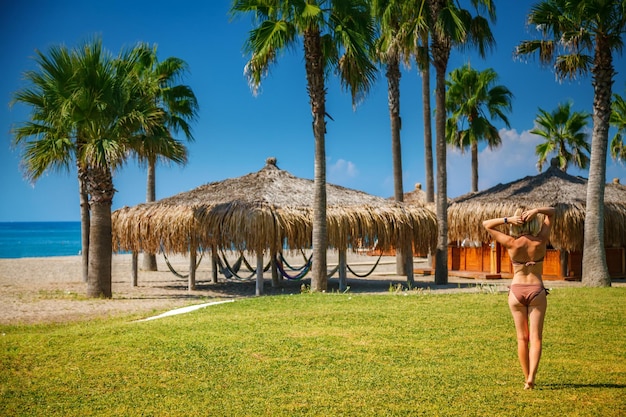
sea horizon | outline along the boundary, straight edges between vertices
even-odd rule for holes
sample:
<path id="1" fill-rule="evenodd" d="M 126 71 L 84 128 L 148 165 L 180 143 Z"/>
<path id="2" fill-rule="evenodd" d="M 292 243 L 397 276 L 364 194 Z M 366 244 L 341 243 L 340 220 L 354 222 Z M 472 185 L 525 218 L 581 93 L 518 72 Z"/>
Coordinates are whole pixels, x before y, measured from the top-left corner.
<path id="1" fill-rule="evenodd" d="M 0 222 L 0 258 L 7 259 L 38 257 L 72 256 L 80 255 L 82 247 L 80 225 L 80 221 L 33 221 L 29 222 L 18 221 L 14 222 Z"/>

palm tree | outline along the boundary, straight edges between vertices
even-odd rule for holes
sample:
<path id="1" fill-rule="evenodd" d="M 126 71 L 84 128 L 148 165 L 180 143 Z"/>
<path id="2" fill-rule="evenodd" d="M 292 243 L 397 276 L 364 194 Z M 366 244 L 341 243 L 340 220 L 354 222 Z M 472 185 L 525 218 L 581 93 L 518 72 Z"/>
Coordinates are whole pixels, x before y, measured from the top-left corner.
<path id="1" fill-rule="evenodd" d="M 48 56 L 38 52 L 36 59 L 40 69 L 25 74 L 30 86 L 16 92 L 13 100 L 31 106 L 30 120 L 14 129 L 14 144 L 24 146 L 23 159 L 29 177 L 34 180 L 50 169 L 67 168 L 75 157 L 79 170 L 80 190 L 90 197 L 89 236 L 87 275 L 87 295 L 91 297 L 111 297 L 111 265 L 112 253 L 111 230 L 111 203 L 114 192 L 111 170 L 123 163 L 128 151 L 127 142 L 137 130 L 149 131 L 162 117 L 151 100 L 146 100 L 134 71 L 134 67 L 142 51 L 129 52 L 114 60 L 102 47 L 101 40 L 97 39 L 71 51 L 63 47 L 52 47 Z"/>
<path id="2" fill-rule="evenodd" d="M 427 30 L 421 30 L 419 38 L 420 45 L 416 51 L 416 61 L 421 74 L 422 82 L 422 101 L 424 129 L 424 147 L 425 163 L 426 185 L 426 202 L 434 202 L 434 179 L 433 162 L 431 113 L 432 115 L 430 95 L 430 60 L 428 42 L 429 37 Z"/>
<path id="3" fill-rule="evenodd" d="M 536 146 L 536 153 L 539 157 L 537 165 L 541 173 L 543 165 L 551 154 L 556 153 L 559 168 L 565 173 L 570 163 L 582 169 L 588 169 L 590 147 L 585 130 L 588 123 L 589 114 L 585 112 L 571 112 L 572 103 L 568 102 L 560 105 L 551 113 L 539 108 L 539 114 L 535 120 L 535 128 L 529 132 L 538 135 L 546 141 Z"/>
<path id="4" fill-rule="evenodd" d="M 423 0 L 379 0 L 372 3 L 373 7 L 383 30 L 377 48 L 389 48 L 383 53 L 398 52 L 399 58 L 403 60 L 406 66 L 410 67 L 412 58 L 414 57 L 420 74 L 422 78 L 422 85 L 424 132 L 425 165 L 426 175 L 426 194 L 428 202 L 434 202 L 434 188 L 432 150 L 431 111 L 430 100 L 430 62 L 428 42 L 429 38 L 429 15 L 426 10 L 427 2 Z M 379 58 L 385 58 L 384 54 Z"/>
<path id="5" fill-rule="evenodd" d="M 478 15 L 473 17 L 468 10 L 459 8 L 456 1 L 446 0 L 425 0 L 430 17 L 430 23 L 432 63 L 436 71 L 435 108 L 437 183 L 436 211 L 438 223 L 438 238 L 435 256 L 435 284 L 447 284 L 448 280 L 447 255 L 448 251 L 447 192 L 446 141 L 445 131 L 446 123 L 446 85 L 445 80 L 450 53 L 453 46 L 476 45 L 481 56 L 485 55 L 487 49 L 493 46 L 495 42 L 487 21 L 484 17 Z M 495 4 L 489 0 L 473 0 L 472 4 L 478 12 L 486 11 L 491 20 L 495 19 Z"/>
<path id="6" fill-rule="evenodd" d="M 612 158 L 621 161 L 626 160 L 626 147 L 623 138 L 626 131 L 626 100 L 621 96 L 617 94 L 613 95 L 612 111 L 610 119 L 610 124 L 617 129 L 617 131 L 611 142 L 610 147 Z"/>
<path id="7" fill-rule="evenodd" d="M 431 92 L 430 87 L 430 52 L 428 44 L 429 40 L 429 14 L 426 9 L 428 3 L 424 0 L 411 0 L 406 2 L 405 15 L 408 21 L 405 25 L 408 33 L 408 41 L 412 41 L 414 45 L 408 45 L 407 56 L 414 57 L 420 75 L 422 80 L 422 114 L 424 126 L 424 154 L 426 185 L 425 189 L 427 202 L 434 202 L 434 183 L 433 162 L 432 139 L 432 125 L 431 121 L 432 115 L 430 97 Z"/>
<path id="8" fill-rule="evenodd" d="M 244 69 L 255 94 L 262 78 L 277 60 L 279 53 L 296 45 L 302 36 L 307 85 L 313 119 L 313 134 L 315 141 L 314 186 L 314 211 L 312 243 L 313 247 L 313 263 L 311 290 L 317 292 L 327 290 L 327 268 L 326 171 L 325 143 L 326 121 L 326 91 L 325 80 L 329 70 L 337 69 L 343 86 L 351 90 L 353 106 L 361 95 L 368 92 L 375 77 L 376 70 L 369 58 L 373 35 L 373 23 L 367 1 L 363 0 L 235 0 L 231 10 L 234 15 L 252 13 L 259 25 L 251 31 L 245 49 L 252 56 Z"/>
<path id="9" fill-rule="evenodd" d="M 38 70 L 28 71 L 23 75 L 29 86 L 13 93 L 11 105 L 18 103 L 27 105 L 31 109 L 30 119 L 13 130 L 14 137 L 13 144 L 17 146 L 24 145 L 23 160 L 25 175 L 33 183 L 48 170 L 69 170 L 73 160 L 77 162 L 81 219 L 82 261 L 82 271 L 83 281 L 87 282 L 89 237 L 89 204 L 83 181 L 85 177 L 85 167 L 75 159 L 76 150 L 81 144 L 69 113 L 62 111 L 70 105 L 75 70 L 71 51 L 64 47 L 52 46 L 47 55 L 37 50 L 35 60 Z"/>
<path id="10" fill-rule="evenodd" d="M 513 95 L 509 89 L 502 85 L 496 85 L 498 78 L 497 74 L 492 68 L 482 71 L 473 70 L 468 64 L 449 73 L 451 77 L 447 83 L 448 88 L 446 96 L 447 110 L 450 115 L 447 121 L 446 137 L 448 143 L 463 150 L 470 146 L 471 151 L 472 171 L 472 192 L 478 192 L 478 143 L 485 140 L 490 149 L 501 146 L 501 139 L 497 128 L 491 124 L 490 120 L 499 119 L 509 128 L 510 124 L 505 113 L 512 110 L 511 100 Z"/>
<path id="11" fill-rule="evenodd" d="M 156 45 L 152 49 L 147 45 L 137 45 L 150 51 L 137 65 L 140 76 L 148 95 L 152 96 L 156 106 L 163 112 L 162 130 L 155 130 L 153 135 L 140 134 L 133 146 L 135 153 L 140 162 L 147 164 L 147 179 L 146 202 L 152 202 L 156 200 L 156 164 L 158 160 L 183 164 L 187 163 L 187 149 L 183 143 L 172 137 L 172 133 L 182 132 L 188 141 L 193 141 L 190 123 L 197 118 L 198 106 L 197 99 L 191 88 L 186 85 L 177 84 L 178 80 L 182 77 L 187 69 L 187 64 L 181 59 L 172 56 L 161 62 L 158 61 Z M 156 254 L 144 253 L 142 266 L 144 270 L 157 271 Z"/>
<path id="12" fill-rule="evenodd" d="M 401 142 L 400 91 L 400 82 L 401 74 L 400 67 L 401 61 L 408 63 L 412 54 L 414 41 L 411 36 L 414 32 L 410 28 L 415 10 L 411 2 L 396 0 L 372 0 L 372 11 L 377 23 L 378 35 L 374 52 L 376 61 L 386 67 L 386 75 L 388 83 L 388 103 L 391 126 L 392 158 L 394 185 L 394 200 L 402 203 L 404 199 Z M 412 267 L 412 247 L 410 245 L 396 249 L 396 270 L 399 275 L 407 275 L 409 284 L 413 284 Z"/>
<path id="13" fill-rule="evenodd" d="M 89 267 L 87 296 L 111 298 L 111 262 L 113 253 L 111 234 L 111 207 L 115 191 L 113 183 L 113 172 L 125 162 L 133 139 L 139 131 L 148 136 L 162 130 L 163 112 L 155 104 L 152 96 L 148 94 L 137 72 L 137 65 L 149 53 L 148 49 L 140 47 L 125 50 L 115 59 L 103 49 L 100 40 L 86 45 L 76 51 L 79 85 L 76 93 L 80 109 L 90 103 L 96 110 L 92 112 L 85 128 L 81 132 L 85 139 L 85 146 L 78 158 L 86 163 L 89 168 L 87 182 L 87 191 L 90 197 L 91 213 Z"/>
<path id="14" fill-rule="evenodd" d="M 623 36 L 626 31 L 626 1 L 582 0 L 574 2 L 563 0 L 545 0 L 532 7 L 528 19 L 528 24 L 539 29 L 542 39 L 523 41 L 517 48 L 516 54 L 522 56 L 536 53 L 542 64 L 553 63 L 558 78 L 572 78 L 578 75 L 591 73 L 594 92 L 593 109 L 593 125 L 585 220 L 582 280 L 586 286 L 611 286 L 611 281 L 606 261 L 606 254 L 604 244 L 604 196 L 609 124 L 611 109 L 612 86 L 615 73 L 613 62 L 613 53 L 621 52 L 623 45 Z"/>

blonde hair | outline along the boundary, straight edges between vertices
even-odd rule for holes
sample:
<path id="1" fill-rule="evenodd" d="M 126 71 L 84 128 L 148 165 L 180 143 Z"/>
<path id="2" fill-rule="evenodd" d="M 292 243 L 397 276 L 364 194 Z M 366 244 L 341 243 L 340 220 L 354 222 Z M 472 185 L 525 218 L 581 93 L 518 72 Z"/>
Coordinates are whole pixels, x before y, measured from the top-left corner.
<path id="1" fill-rule="evenodd" d="M 539 215 L 535 215 L 531 220 L 527 221 L 521 225 L 510 225 L 509 232 L 511 236 L 516 238 L 523 235 L 530 235 L 537 236 L 541 230 L 542 222 L 539 217 Z M 514 214 L 516 216 L 520 216 L 524 210 L 518 207 Z"/>

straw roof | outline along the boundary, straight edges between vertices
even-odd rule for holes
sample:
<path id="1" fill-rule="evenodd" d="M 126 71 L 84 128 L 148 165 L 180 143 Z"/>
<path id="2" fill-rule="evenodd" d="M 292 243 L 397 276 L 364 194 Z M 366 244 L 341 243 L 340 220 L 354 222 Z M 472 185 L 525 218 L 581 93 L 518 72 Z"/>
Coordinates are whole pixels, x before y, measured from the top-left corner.
<path id="1" fill-rule="evenodd" d="M 203 248 L 214 246 L 225 248 L 235 248 L 246 251 L 281 251 L 284 245 L 289 249 L 311 248 L 312 243 L 314 185 L 312 180 L 298 178 L 277 167 L 275 158 L 268 158 L 266 165 L 260 170 L 241 177 L 206 184 L 191 190 L 154 202 L 118 209 L 112 213 L 114 245 L 121 250 L 158 252 L 162 243 L 166 252 L 187 253 L 191 244 Z M 362 192 L 334 185 L 327 184 L 327 232 L 330 248 L 356 250 L 359 246 L 370 247 L 377 241 L 377 247 L 384 249 L 394 248 L 398 242 L 411 241 L 418 250 L 430 251 L 436 245 L 436 218 L 432 212 L 422 207 L 396 203 Z"/>
<path id="2" fill-rule="evenodd" d="M 541 206 L 551 206 L 557 208 L 550 237 L 551 245 L 557 249 L 572 251 L 581 251 L 583 247 L 587 183 L 587 178 L 566 174 L 553 165 L 547 171 L 535 176 L 530 176 L 505 184 L 499 184 L 489 189 L 476 193 L 467 194 L 454 200 L 448 210 L 449 240 L 460 241 L 467 238 L 473 241 L 489 242 L 490 238 L 481 223 L 486 219 L 513 215 L 517 208 L 531 208 Z M 605 191 L 604 220 L 605 224 L 605 246 L 610 247 L 626 247 L 626 186 L 616 183 L 606 184 Z"/>
<path id="3" fill-rule="evenodd" d="M 404 194 L 403 198 L 405 203 L 413 204 L 416 203 L 426 203 L 426 192 L 422 188 L 422 183 L 416 183 L 413 191 L 408 192 Z"/>

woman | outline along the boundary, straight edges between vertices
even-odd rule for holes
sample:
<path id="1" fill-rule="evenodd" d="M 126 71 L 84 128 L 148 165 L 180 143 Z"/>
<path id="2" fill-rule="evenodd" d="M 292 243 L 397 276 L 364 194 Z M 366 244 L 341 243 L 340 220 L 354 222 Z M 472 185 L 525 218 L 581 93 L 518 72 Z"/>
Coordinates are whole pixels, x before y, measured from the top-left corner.
<path id="1" fill-rule="evenodd" d="M 523 211 L 519 208 L 512 217 L 497 218 L 484 221 L 483 225 L 496 242 L 500 243 L 507 250 L 513 265 L 514 274 L 510 288 L 508 302 L 515 323 L 518 343 L 518 356 L 525 378 L 525 389 L 533 389 L 535 385 L 535 378 L 542 351 L 542 336 L 544 319 L 547 306 L 547 291 L 543 285 L 542 277 L 543 263 L 550 234 L 551 221 L 556 209 L 549 207 L 543 207 Z M 495 228 L 504 224 L 509 226 L 509 235 L 503 233 Z M 543 215 L 541 220 L 538 214 Z"/>

